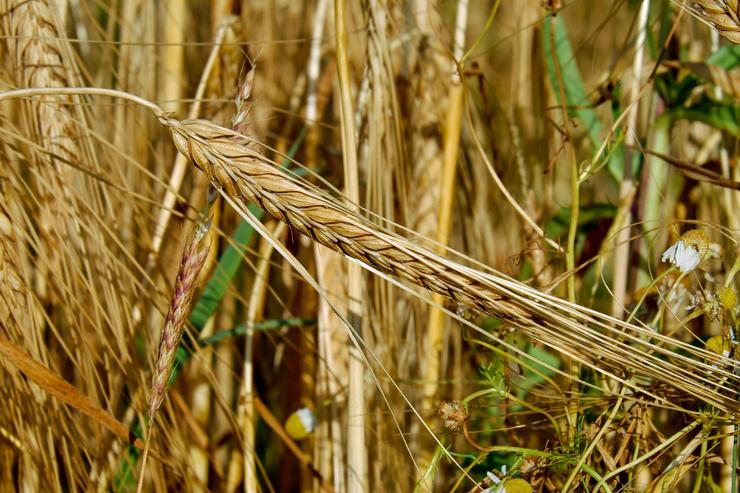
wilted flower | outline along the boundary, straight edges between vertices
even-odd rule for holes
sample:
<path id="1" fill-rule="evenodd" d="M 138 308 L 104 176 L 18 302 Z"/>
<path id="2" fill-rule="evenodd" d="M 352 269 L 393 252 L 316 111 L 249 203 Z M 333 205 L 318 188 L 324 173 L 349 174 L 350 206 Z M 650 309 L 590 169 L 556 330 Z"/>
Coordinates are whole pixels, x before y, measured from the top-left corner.
<path id="1" fill-rule="evenodd" d="M 699 291 L 693 295 L 691 303 L 687 308 L 688 310 L 692 310 L 699 307 L 710 319 L 715 320 L 721 316 L 723 307 L 716 293 Z"/>
<path id="2" fill-rule="evenodd" d="M 689 272 L 696 268 L 709 254 L 709 239 L 703 231 L 695 229 L 685 232 L 679 239 L 679 240 L 663 252 L 661 259 L 662 262 L 669 262 L 677 267 L 683 273 Z"/>
<path id="3" fill-rule="evenodd" d="M 464 423 L 470 416 L 462 402 L 458 400 L 453 401 L 443 401 L 439 406 L 435 413 L 437 417 L 443 420 L 445 428 L 451 432 L 456 433 L 462 431 Z"/>

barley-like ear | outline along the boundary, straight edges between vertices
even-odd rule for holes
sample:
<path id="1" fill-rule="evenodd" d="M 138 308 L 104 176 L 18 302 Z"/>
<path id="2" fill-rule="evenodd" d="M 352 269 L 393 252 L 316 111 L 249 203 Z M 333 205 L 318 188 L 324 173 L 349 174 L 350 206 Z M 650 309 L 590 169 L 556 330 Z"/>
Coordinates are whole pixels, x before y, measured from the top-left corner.
<path id="1" fill-rule="evenodd" d="M 210 212 L 210 202 L 193 230 L 190 241 L 183 251 L 181 261 L 161 335 L 159 344 L 155 369 L 152 380 L 152 392 L 149 405 L 149 415 L 151 420 L 163 402 L 170 373 L 185 324 L 189 315 L 197 278 L 207 258 L 210 247 L 210 228 L 212 220 Z"/>
<path id="2" fill-rule="evenodd" d="M 306 181 L 290 176 L 255 150 L 251 140 L 233 131 L 204 120 L 179 121 L 162 116 L 161 121 L 169 126 L 178 149 L 206 174 L 214 185 L 230 197 L 237 208 L 254 201 L 270 214 L 320 243 L 357 260 L 372 269 L 413 283 L 450 298 L 459 304 L 493 316 L 548 346 L 636 389 L 637 385 L 618 376 L 627 371 L 656 382 L 662 382 L 725 410 L 738 410 L 737 391 L 732 387 L 740 378 L 729 372 L 722 373 L 727 382 L 719 385 L 702 358 L 719 365 L 717 355 L 694 348 L 678 340 L 607 316 L 545 294 L 496 272 L 479 271 L 436 254 L 408 239 L 384 230 Z M 674 356 L 665 346 L 683 351 L 695 357 Z M 654 398 L 661 399 L 643 386 L 642 391 Z"/>
<path id="3" fill-rule="evenodd" d="M 693 0 L 693 6 L 687 7 L 694 13 L 705 20 L 715 28 L 721 34 L 733 43 L 740 44 L 740 5 L 737 0 Z"/>

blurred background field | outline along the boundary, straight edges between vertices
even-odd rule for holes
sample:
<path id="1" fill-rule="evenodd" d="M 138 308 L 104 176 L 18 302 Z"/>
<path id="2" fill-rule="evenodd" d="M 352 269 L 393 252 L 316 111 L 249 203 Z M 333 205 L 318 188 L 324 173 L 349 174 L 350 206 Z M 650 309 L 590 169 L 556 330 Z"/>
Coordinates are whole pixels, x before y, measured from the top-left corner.
<path id="1" fill-rule="evenodd" d="M 147 414 L 159 342 L 184 250 L 209 196 L 208 177 L 176 151 L 169 131 L 144 108 L 125 99 L 76 94 L 0 100 L 0 491 L 137 491 L 164 491 L 251 491 L 728 492 L 737 490 L 737 286 L 740 195 L 740 47 L 738 2 L 646 0 L 212 0 L 0 0 L 0 89 L 87 87 L 115 89 L 153 101 L 177 119 L 202 118 L 249 135 L 260 153 L 341 201 L 343 193 L 378 230 L 403 237 L 479 272 L 527 289 L 512 295 L 532 323 L 526 332 L 513 322 L 373 271 L 353 272 L 357 265 L 278 221 L 254 204 L 246 204 L 268 233 L 318 281 L 323 294 L 220 196 L 212 205 L 208 255 L 194 283 L 193 301 L 164 402 L 150 428 Z M 564 300 L 561 307 L 535 309 L 537 291 Z M 141 444 L 151 430 L 151 454 L 142 473 Z M 350 336 L 348 318 L 361 337 Z"/>

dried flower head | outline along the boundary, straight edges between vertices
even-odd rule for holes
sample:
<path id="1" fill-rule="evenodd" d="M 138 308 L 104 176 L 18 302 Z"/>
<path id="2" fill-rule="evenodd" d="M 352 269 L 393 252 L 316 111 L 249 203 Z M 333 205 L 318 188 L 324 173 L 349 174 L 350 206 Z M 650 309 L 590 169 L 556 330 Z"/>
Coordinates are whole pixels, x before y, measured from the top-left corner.
<path id="1" fill-rule="evenodd" d="M 692 310 L 696 308 L 701 309 L 710 319 L 715 320 L 721 317 L 723 308 L 717 295 L 718 294 L 702 291 L 698 291 L 692 298 L 691 304 L 687 308 L 688 310 Z"/>
<path id="2" fill-rule="evenodd" d="M 462 402 L 458 400 L 453 401 L 443 401 L 439 406 L 435 413 L 438 418 L 442 420 L 445 427 L 449 432 L 457 433 L 463 430 L 464 423 L 470 416 Z"/>
<path id="3" fill-rule="evenodd" d="M 695 269 L 708 256 L 710 243 L 708 238 L 704 232 L 700 230 L 695 229 L 685 232 L 679 239 L 679 240 L 663 252 L 661 259 L 662 262 L 669 262 L 677 267 L 682 273 L 686 273 Z"/>

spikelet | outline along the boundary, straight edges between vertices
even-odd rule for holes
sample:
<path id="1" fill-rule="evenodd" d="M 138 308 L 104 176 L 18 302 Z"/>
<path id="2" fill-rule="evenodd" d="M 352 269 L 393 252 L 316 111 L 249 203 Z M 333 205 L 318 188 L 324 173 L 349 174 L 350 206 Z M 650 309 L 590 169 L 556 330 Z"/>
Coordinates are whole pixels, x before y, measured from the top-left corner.
<path id="1" fill-rule="evenodd" d="M 174 288 L 170 300 L 168 312 L 166 316 L 160 339 L 157 356 L 156 365 L 152 380 L 152 393 L 149 404 L 149 417 L 152 418 L 163 402 L 171 369 L 173 365 L 184 327 L 190 312 L 196 281 L 201 270 L 207 258 L 210 247 L 210 228 L 212 220 L 210 205 L 210 201 L 195 227 L 190 240 L 183 252 Z"/>
<path id="2" fill-rule="evenodd" d="M 722 35 L 730 41 L 737 44 L 740 43 L 740 5 L 737 0 L 694 0 L 693 5 L 690 9 L 694 14 L 703 19 L 715 28 Z"/>

